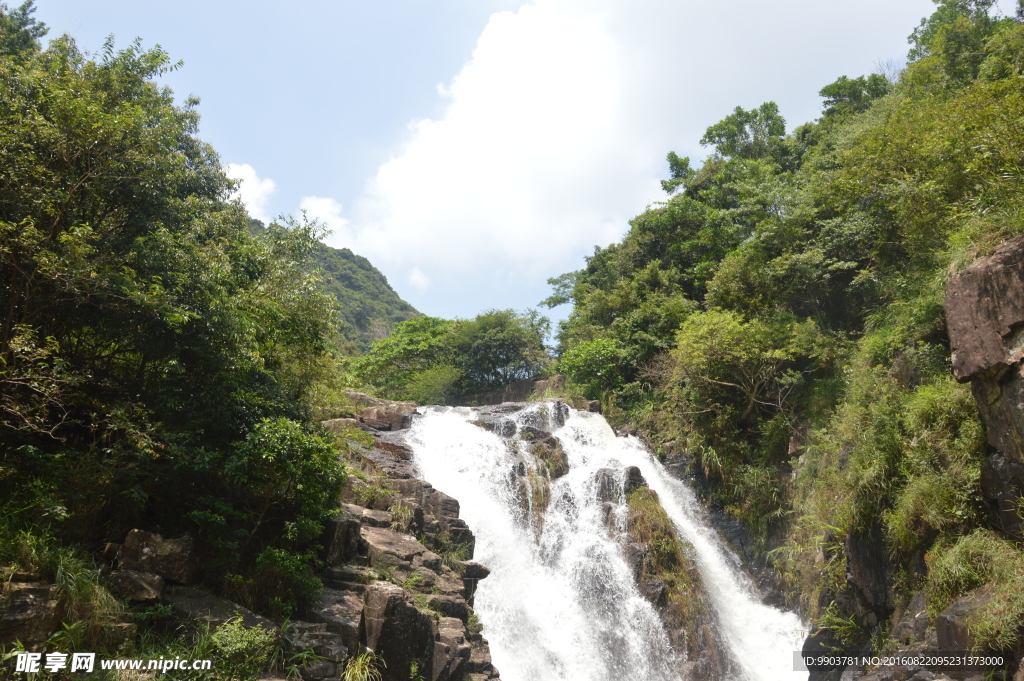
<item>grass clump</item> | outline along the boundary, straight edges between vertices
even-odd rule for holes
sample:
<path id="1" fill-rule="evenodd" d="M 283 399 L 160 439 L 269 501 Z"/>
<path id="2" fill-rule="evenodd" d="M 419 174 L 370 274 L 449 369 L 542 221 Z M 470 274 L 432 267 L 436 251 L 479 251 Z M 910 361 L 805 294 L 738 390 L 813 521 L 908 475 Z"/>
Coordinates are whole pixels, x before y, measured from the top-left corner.
<path id="1" fill-rule="evenodd" d="M 1024 618 L 1024 553 L 1011 542 L 988 530 L 978 530 L 949 545 L 935 548 L 928 556 L 931 593 L 930 610 L 936 614 L 970 592 L 988 599 L 968 616 L 968 627 L 978 650 L 1008 650 L 1021 643 Z"/>
<path id="2" fill-rule="evenodd" d="M 381 681 L 382 677 L 379 667 L 386 667 L 384 659 L 370 652 L 367 652 L 349 659 L 342 674 L 342 681 Z"/>

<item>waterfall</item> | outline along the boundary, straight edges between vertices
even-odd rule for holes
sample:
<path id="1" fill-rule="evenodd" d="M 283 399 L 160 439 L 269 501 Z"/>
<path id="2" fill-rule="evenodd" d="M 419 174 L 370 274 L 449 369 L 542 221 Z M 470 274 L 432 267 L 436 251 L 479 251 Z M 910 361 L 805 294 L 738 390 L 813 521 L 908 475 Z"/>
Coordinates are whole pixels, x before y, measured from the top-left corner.
<path id="1" fill-rule="evenodd" d="M 507 425 L 496 429 L 507 436 L 527 425 L 555 433 L 568 459 L 568 473 L 551 482 L 549 502 L 540 523 L 531 522 L 533 495 L 523 492 L 524 471 L 538 467 L 526 442 L 481 428 L 476 411 L 465 408 L 428 408 L 406 436 L 423 479 L 460 500 L 462 516 L 477 536 L 475 559 L 491 568 L 491 576 L 480 584 L 475 603 L 495 664 L 505 681 L 675 681 L 682 678 L 680 661 L 653 606 L 640 593 L 611 528 L 625 523 L 626 507 L 621 497 L 610 511 L 598 496 L 602 468 L 616 471 L 622 480 L 626 466 L 638 467 L 673 522 L 681 540 L 690 544 L 739 681 L 772 681 L 807 678 L 807 673 L 793 673 L 793 651 L 799 650 L 807 629 L 797 616 L 762 604 L 740 561 L 708 524 L 698 500 L 684 482 L 672 478 L 636 437 L 617 437 L 601 416 L 540 402 L 500 418 Z"/>

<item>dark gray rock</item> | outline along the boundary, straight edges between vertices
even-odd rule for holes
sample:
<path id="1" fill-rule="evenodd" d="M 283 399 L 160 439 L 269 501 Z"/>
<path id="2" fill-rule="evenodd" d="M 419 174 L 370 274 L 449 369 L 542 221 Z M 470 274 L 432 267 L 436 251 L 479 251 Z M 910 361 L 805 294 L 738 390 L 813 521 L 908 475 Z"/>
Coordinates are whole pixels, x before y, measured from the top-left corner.
<path id="1" fill-rule="evenodd" d="M 359 548 L 361 523 L 359 519 L 349 514 L 343 514 L 327 520 L 322 540 L 323 550 L 321 554 L 326 566 L 331 567 L 347 563 L 358 554 Z"/>
<path id="2" fill-rule="evenodd" d="M 169 581 L 184 585 L 194 584 L 198 577 L 194 541 L 189 535 L 176 539 L 165 539 L 158 534 L 133 529 L 127 535 L 119 553 L 120 569 L 157 574 Z"/>
<path id="3" fill-rule="evenodd" d="M 1018 537 L 1024 536 L 1024 523 L 1018 514 L 1019 503 L 1024 493 L 1024 464 L 1008 460 L 999 453 L 988 458 L 982 470 L 981 485 L 983 496 L 994 508 L 997 525 L 1006 533 Z"/>
<path id="4" fill-rule="evenodd" d="M 435 624 L 431 614 L 420 610 L 411 602 L 403 588 L 391 584 L 380 583 L 367 586 L 365 607 L 363 611 L 366 646 L 387 661 L 387 667 L 382 671 L 383 681 L 407 681 L 410 662 L 416 660 L 421 669 L 429 669 L 435 655 Z"/>
<path id="5" fill-rule="evenodd" d="M 437 631 L 430 673 L 430 681 L 462 681 L 467 666 L 471 655 L 471 645 L 467 639 L 464 623 L 459 619 L 451 617 L 443 617 L 437 624 Z"/>
<path id="6" fill-rule="evenodd" d="M 208 625 L 212 631 L 231 619 L 240 618 L 245 627 L 259 627 L 279 637 L 281 633 L 279 628 L 272 622 L 229 600 L 219 597 L 200 587 L 168 585 L 165 590 L 165 600 L 171 605 L 176 616 L 182 619 Z"/>
<path id="7" fill-rule="evenodd" d="M 52 585 L 39 582 L 9 582 L 0 586 L 0 647 L 12 647 L 17 640 L 28 648 L 32 648 L 46 641 L 51 633 L 57 629 L 59 623 L 57 615 L 58 602 L 53 591 Z"/>
<path id="8" fill-rule="evenodd" d="M 138 603 L 157 602 L 162 600 L 165 583 L 164 579 L 157 574 L 130 570 L 122 570 L 111 573 L 107 579 L 107 585 L 112 594 L 119 598 L 126 599 Z"/>
<path id="9" fill-rule="evenodd" d="M 346 590 L 324 589 L 316 603 L 306 609 L 305 617 L 313 623 L 323 625 L 327 632 L 340 636 L 340 643 L 350 655 L 355 655 L 360 650 L 361 641 L 364 637 L 363 616 L 364 602 L 356 593 Z"/>
<path id="10" fill-rule="evenodd" d="M 635 466 L 630 466 L 625 469 L 625 475 L 624 492 L 627 494 L 641 488 L 648 486 L 639 468 Z"/>
<path id="11" fill-rule="evenodd" d="M 963 652 L 973 650 L 976 642 L 971 633 L 968 621 L 972 614 L 985 607 L 991 599 L 991 596 L 979 591 L 974 591 L 956 601 L 937 616 L 935 623 L 935 629 L 937 637 L 938 649 L 946 651 L 959 651 Z"/>

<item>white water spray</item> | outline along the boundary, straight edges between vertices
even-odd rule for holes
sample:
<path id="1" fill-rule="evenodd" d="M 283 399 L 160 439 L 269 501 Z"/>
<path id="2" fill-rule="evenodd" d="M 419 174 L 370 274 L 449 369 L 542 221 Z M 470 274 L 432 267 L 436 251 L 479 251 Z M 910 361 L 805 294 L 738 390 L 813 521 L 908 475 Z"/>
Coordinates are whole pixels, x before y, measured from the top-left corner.
<path id="1" fill-rule="evenodd" d="M 422 476 L 440 490 L 459 499 L 463 516 L 477 537 L 475 559 L 492 569 L 477 591 L 475 607 L 485 627 L 493 659 L 505 681 L 675 681 L 681 678 L 679 662 L 654 608 L 640 594 L 618 544 L 610 537 L 597 487 L 600 468 L 621 470 L 637 465 L 672 520 L 681 539 L 693 546 L 698 566 L 739 677 L 744 681 L 772 681 L 807 678 L 792 670 L 792 651 L 799 650 L 807 631 L 796 615 L 761 604 L 739 561 L 707 523 L 698 501 L 686 484 L 671 477 L 636 438 L 618 438 L 601 416 L 571 410 L 564 426 L 554 431 L 568 457 L 569 473 L 554 481 L 541 532 L 534 530 L 515 483 L 515 468 L 533 463 L 526 447 L 474 425 L 471 409 L 430 409 L 407 436 Z M 518 423 L 543 418 L 549 405 L 534 405 L 509 416 Z"/>

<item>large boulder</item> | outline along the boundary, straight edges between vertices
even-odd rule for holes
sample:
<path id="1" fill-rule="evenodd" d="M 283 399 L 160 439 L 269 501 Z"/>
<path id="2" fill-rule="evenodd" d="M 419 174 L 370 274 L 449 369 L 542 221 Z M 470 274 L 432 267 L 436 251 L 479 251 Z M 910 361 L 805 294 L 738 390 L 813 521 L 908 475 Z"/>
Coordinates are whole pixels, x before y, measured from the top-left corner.
<path id="1" fill-rule="evenodd" d="M 243 625 L 250 628 L 259 627 L 279 638 L 281 631 L 273 622 L 229 600 L 219 597 L 200 587 L 175 586 L 171 585 L 165 589 L 165 599 L 171 606 L 175 615 L 181 619 L 207 625 L 212 631 L 232 619 L 240 618 Z"/>
<path id="2" fill-rule="evenodd" d="M 321 624 L 328 633 L 338 636 L 338 640 L 350 655 L 355 655 L 359 650 L 364 635 L 363 622 L 364 601 L 355 593 L 347 590 L 324 589 L 316 603 L 307 608 L 306 617 L 314 623 Z M 326 637 L 314 638 L 310 640 L 320 640 Z"/>
<path id="3" fill-rule="evenodd" d="M 187 536 L 176 539 L 164 539 L 161 535 L 133 528 L 128 534 L 119 552 L 120 569 L 141 572 L 154 573 L 169 581 L 184 585 L 194 584 L 198 578 L 194 541 L 191 537 Z"/>
<path id="4" fill-rule="evenodd" d="M 58 626 L 57 608 L 58 604 L 52 585 L 38 582 L 10 582 L 2 585 L 0 592 L 0 648 L 5 647 L 10 648 L 17 640 L 29 649 L 46 641 L 49 636 Z"/>
<path id="5" fill-rule="evenodd" d="M 953 277 L 947 286 L 944 305 L 952 353 L 954 376 L 961 382 L 971 381 L 973 392 L 982 416 L 986 423 L 989 442 L 1009 461 L 1024 463 L 1024 385 L 1021 362 L 1024 357 L 1024 237 L 1019 237 L 1005 242 L 991 254 Z"/>
<path id="6" fill-rule="evenodd" d="M 1019 504 L 1024 492 L 1024 464 L 1008 460 L 1000 454 L 995 454 L 987 460 L 982 470 L 981 481 L 982 496 L 994 507 L 996 522 L 1001 529 L 1008 534 L 1018 537 L 1024 536 L 1024 523 L 1018 513 Z"/>
<path id="7" fill-rule="evenodd" d="M 432 615 L 419 609 L 409 598 L 405 590 L 395 584 L 377 583 L 368 586 L 363 614 L 366 646 L 387 661 L 387 666 L 382 672 L 383 681 L 407 681 L 410 663 L 416 661 L 421 669 L 429 669 L 434 656 L 435 632 L 435 623 Z"/>
<path id="8" fill-rule="evenodd" d="M 945 651 L 970 651 L 974 649 L 976 641 L 972 634 L 969 622 L 973 615 L 986 606 L 991 599 L 991 595 L 980 591 L 974 591 L 959 599 L 940 613 L 935 620 L 935 627 L 939 649 Z"/>
<path id="9" fill-rule="evenodd" d="M 358 420 L 362 423 L 367 424 L 378 430 L 400 430 L 410 426 L 419 404 L 411 401 L 391 401 L 373 397 L 356 391 L 348 390 L 345 396 L 358 408 Z"/>
<path id="10" fill-rule="evenodd" d="M 441 567 L 441 557 L 430 551 L 422 544 L 410 537 L 388 529 L 363 526 L 361 530 L 361 536 L 367 548 L 366 556 L 370 566 L 377 568 L 395 568 L 408 570 L 421 566 L 438 573 Z"/>

